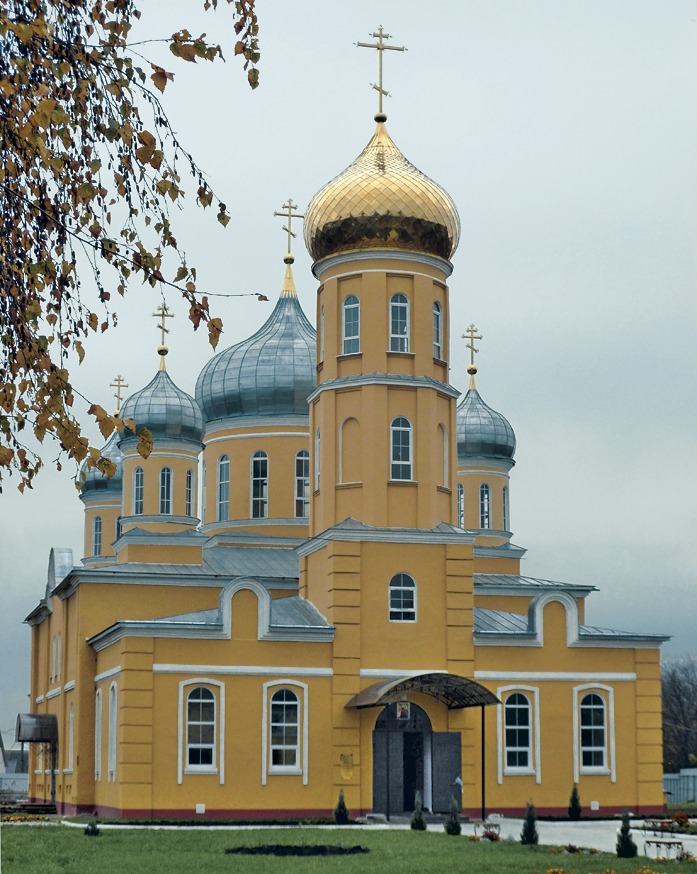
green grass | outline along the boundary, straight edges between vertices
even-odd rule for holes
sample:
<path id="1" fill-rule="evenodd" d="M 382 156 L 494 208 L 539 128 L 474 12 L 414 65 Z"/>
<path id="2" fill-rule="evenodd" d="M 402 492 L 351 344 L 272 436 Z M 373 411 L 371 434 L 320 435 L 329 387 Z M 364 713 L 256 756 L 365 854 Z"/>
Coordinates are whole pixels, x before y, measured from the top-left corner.
<path id="1" fill-rule="evenodd" d="M 425 834 L 406 831 L 368 831 L 360 829 L 321 830 L 310 828 L 231 831 L 193 830 L 175 832 L 170 830 L 103 830 L 99 837 L 85 837 L 82 829 L 43 825 L 39 826 L 4 826 L 1 833 L 2 874 L 96 874 L 177 874 L 181 872 L 212 874 L 235 872 L 239 874 L 358 874 L 448 874 L 452 872 L 471 872 L 475 874 L 545 874 L 551 869 L 562 869 L 565 874 L 602 874 L 647 871 L 697 872 L 696 865 L 618 859 L 612 854 L 582 855 L 564 855 L 553 853 L 546 847 L 523 847 L 516 843 L 494 843 L 472 842 L 465 837 L 449 837 L 439 828 L 431 827 Z M 316 843 L 349 846 L 359 844 L 370 849 L 370 855 L 313 858 L 225 855 L 226 847 L 276 843 Z"/>

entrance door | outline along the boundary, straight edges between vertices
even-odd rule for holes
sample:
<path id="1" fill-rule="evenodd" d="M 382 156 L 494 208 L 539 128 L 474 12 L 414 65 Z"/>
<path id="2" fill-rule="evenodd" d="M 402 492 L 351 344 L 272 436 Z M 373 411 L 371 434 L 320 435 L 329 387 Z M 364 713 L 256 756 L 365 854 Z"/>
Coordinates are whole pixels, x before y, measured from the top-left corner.
<path id="1" fill-rule="evenodd" d="M 432 811 L 443 813 L 449 811 L 452 795 L 461 809 L 462 803 L 462 793 L 461 782 L 457 782 L 461 775 L 461 736 L 459 732 L 439 732 L 433 734 L 432 740 L 433 794 Z"/>
<path id="2" fill-rule="evenodd" d="M 431 788 L 426 771 L 426 763 L 430 749 L 431 724 L 428 716 L 422 708 L 412 703 L 401 703 L 386 706 L 378 719 L 373 734 L 373 811 L 392 815 L 413 811 L 415 794 L 418 790 L 426 806 L 425 788 Z"/>

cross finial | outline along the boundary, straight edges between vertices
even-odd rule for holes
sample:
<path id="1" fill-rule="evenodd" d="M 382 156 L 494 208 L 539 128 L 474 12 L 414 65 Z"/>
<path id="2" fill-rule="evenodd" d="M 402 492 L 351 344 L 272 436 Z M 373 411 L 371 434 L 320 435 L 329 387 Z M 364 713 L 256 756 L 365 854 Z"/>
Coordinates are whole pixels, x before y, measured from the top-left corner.
<path id="1" fill-rule="evenodd" d="M 292 230 L 292 219 L 303 219 L 305 215 L 294 212 L 298 208 L 296 204 L 294 204 L 291 198 L 282 206 L 283 212 L 274 211 L 274 216 L 285 218 L 288 224 L 283 226 L 283 230 L 287 232 L 287 253 L 283 261 L 288 264 L 292 264 L 294 259 L 291 253 L 291 249 L 292 239 L 298 236 Z"/>
<path id="2" fill-rule="evenodd" d="M 479 349 L 474 346 L 474 341 L 483 339 L 482 335 L 477 333 L 478 329 L 471 323 L 469 327 L 463 334 L 461 338 L 469 340 L 467 347 L 470 351 L 470 363 L 467 369 L 468 374 L 470 374 L 470 387 L 471 389 L 475 388 L 474 377 L 477 372 L 477 368 L 474 362 L 474 355 L 479 352 Z"/>
<path id="3" fill-rule="evenodd" d="M 117 404 L 115 415 L 120 413 L 123 397 L 121 393 L 121 389 L 128 388 L 128 385 L 120 374 L 115 377 L 114 381 L 109 385 L 117 390 L 114 394 Z"/>
<path id="4" fill-rule="evenodd" d="M 161 344 L 158 348 L 158 353 L 161 357 L 160 364 L 160 369 L 165 371 L 165 357 L 169 351 L 165 343 L 165 334 L 169 333 L 169 329 L 166 326 L 166 319 L 175 317 L 169 311 L 167 305 L 163 302 L 153 314 L 153 317 L 160 320 L 159 330 L 161 331 Z"/>
<path id="5" fill-rule="evenodd" d="M 392 38 L 390 34 L 386 33 L 381 24 L 377 31 L 370 34 L 377 39 L 377 43 L 370 43 L 358 42 L 354 44 L 358 47 L 364 47 L 378 49 L 379 68 L 378 83 L 372 83 L 372 88 L 378 92 L 379 98 L 379 108 L 376 117 L 376 121 L 383 121 L 387 119 L 383 111 L 383 96 L 389 96 L 389 93 L 383 87 L 383 54 L 385 50 L 390 50 L 403 52 L 407 50 L 404 46 L 399 47 L 385 44 L 384 40 Z"/>

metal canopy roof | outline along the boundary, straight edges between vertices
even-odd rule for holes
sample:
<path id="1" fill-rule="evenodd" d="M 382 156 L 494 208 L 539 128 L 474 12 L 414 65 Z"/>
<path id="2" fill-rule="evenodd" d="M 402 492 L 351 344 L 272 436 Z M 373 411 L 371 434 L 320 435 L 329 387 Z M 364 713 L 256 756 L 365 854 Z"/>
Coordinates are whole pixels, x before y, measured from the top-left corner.
<path id="1" fill-rule="evenodd" d="M 419 674 L 381 681 L 362 690 L 346 704 L 346 708 L 360 709 L 387 705 L 396 700 L 399 693 L 415 691 L 431 695 L 443 703 L 450 709 L 461 709 L 469 707 L 490 705 L 500 703 L 499 699 L 485 687 L 470 679 L 444 672 Z"/>
<path id="2" fill-rule="evenodd" d="M 16 742 L 52 742 L 57 743 L 58 739 L 58 727 L 56 714 L 30 714 L 18 714 L 16 726 Z"/>

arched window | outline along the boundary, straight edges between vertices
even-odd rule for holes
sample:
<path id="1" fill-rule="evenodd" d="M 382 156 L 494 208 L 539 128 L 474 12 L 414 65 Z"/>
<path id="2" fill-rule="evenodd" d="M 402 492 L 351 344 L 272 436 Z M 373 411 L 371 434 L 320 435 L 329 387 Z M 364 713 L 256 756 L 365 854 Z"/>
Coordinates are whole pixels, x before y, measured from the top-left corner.
<path id="1" fill-rule="evenodd" d="M 229 517 L 229 496 L 230 474 L 230 464 L 228 455 L 222 455 L 218 462 L 217 506 L 217 521 L 226 521 Z"/>
<path id="2" fill-rule="evenodd" d="M 504 531 L 509 531 L 510 520 L 509 515 L 509 490 L 507 486 L 503 486 L 503 527 Z"/>
<path id="3" fill-rule="evenodd" d="M 439 360 L 443 360 L 443 351 L 442 310 L 440 303 L 436 301 L 433 305 L 433 357 Z"/>
<path id="4" fill-rule="evenodd" d="M 168 467 L 163 467 L 160 472 L 160 491 L 159 510 L 160 514 L 168 515 L 172 513 L 172 470 Z"/>
<path id="5" fill-rule="evenodd" d="M 521 693 L 513 693 L 506 700 L 504 709 L 505 717 L 505 768 L 510 769 L 530 769 L 532 760 L 531 747 L 531 706 L 528 697 Z"/>
<path id="6" fill-rule="evenodd" d="M 295 514 L 296 518 L 307 518 L 309 514 L 309 453 L 306 449 L 296 453 L 295 460 Z"/>
<path id="7" fill-rule="evenodd" d="M 207 468 L 205 460 L 202 462 L 201 477 L 201 490 L 202 510 L 201 508 L 202 523 L 206 524 L 206 486 Z"/>
<path id="8" fill-rule="evenodd" d="M 458 527 L 464 528 L 464 512 L 465 508 L 464 503 L 464 486 L 460 483 L 457 487 L 457 505 L 458 523 Z"/>
<path id="9" fill-rule="evenodd" d="M 607 765 L 607 741 L 606 708 L 604 699 L 597 693 L 590 693 L 583 696 L 580 700 L 580 745 L 581 765 L 582 769 L 605 769 Z"/>
<path id="10" fill-rule="evenodd" d="M 112 683 L 109 690 L 108 731 L 107 755 L 108 781 L 115 781 L 116 777 L 117 753 L 117 722 L 118 718 L 117 703 L 117 687 L 116 683 Z"/>
<path id="11" fill-rule="evenodd" d="M 251 462 L 251 518 L 266 518 L 268 515 L 268 458 L 266 453 L 262 451 L 258 451 L 253 454 Z"/>
<path id="12" fill-rule="evenodd" d="M 490 488 L 488 484 L 482 484 L 480 487 L 480 529 L 487 529 L 491 528 Z"/>
<path id="13" fill-rule="evenodd" d="M 142 467 L 138 467 L 134 470 L 133 489 L 133 515 L 139 515 L 143 514 L 144 486 L 144 472 Z"/>
<path id="14" fill-rule="evenodd" d="M 358 299 L 355 295 L 348 295 L 343 302 L 343 341 L 342 348 L 343 354 L 354 354 L 360 352 L 360 303 Z"/>
<path id="15" fill-rule="evenodd" d="M 270 770 L 298 769 L 299 765 L 299 754 L 300 738 L 299 703 L 297 695 L 289 689 L 281 689 L 273 694 L 271 698 L 270 743 Z"/>
<path id="16" fill-rule="evenodd" d="M 185 497 L 185 516 L 194 516 L 194 475 L 193 470 L 189 469 L 186 474 Z"/>
<path id="17" fill-rule="evenodd" d="M 62 663 L 62 636 L 60 632 L 59 632 L 56 639 L 56 670 L 55 679 L 59 682 L 61 677 Z"/>
<path id="18" fill-rule="evenodd" d="M 318 428 L 315 435 L 315 449 L 314 468 L 315 490 L 319 490 L 320 486 L 320 456 L 321 440 L 320 429 Z"/>
<path id="19" fill-rule="evenodd" d="M 449 447 L 448 432 L 445 426 L 441 424 L 438 426 L 442 463 L 442 479 L 441 486 L 448 487 L 449 471 Z"/>
<path id="20" fill-rule="evenodd" d="M 212 691 L 205 687 L 195 687 L 187 697 L 186 754 L 186 768 L 191 769 L 203 768 L 208 770 L 215 766 L 216 756 L 215 750 L 216 736 L 216 728 L 215 697 Z"/>
<path id="21" fill-rule="evenodd" d="M 389 620 L 397 622 L 416 622 L 416 583 L 410 575 L 405 573 L 399 573 L 392 577 L 389 586 Z"/>
<path id="22" fill-rule="evenodd" d="M 391 424 L 391 480 L 412 480 L 412 427 L 410 421 L 403 417 L 398 417 L 393 420 Z"/>
<path id="23" fill-rule="evenodd" d="M 324 358 L 325 327 L 325 317 L 324 306 L 322 305 L 320 309 L 319 330 L 319 354 L 318 363 L 322 363 Z"/>
<path id="24" fill-rule="evenodd" d="M 101 516 L 96 516 L 93 518 L 92 531 L 92 552 L 93 556 L 100 556 L 102 552 L 102 520 Z"/>
<path id="25" fill-rule="evenodd" d="M 95 697 L 95 714 L 94 771 L 95 781 L 101 780 L 102 743 L 102 691 L 97 689 Z"/>
<path id="26" fill-rule="evenodd" d="M 74 754 L 74 703 L 71 701 L 69 709 L 68 741 L 68 746 L 67 769 L 68 771 L 72 772 L 73 768 Z"/>
<path id="27" fill-rule="evenodd" d="M 390 344 L 389 349 L 393 352 L 409 352 L 409 302 L 407 297 L 403 294 L 395 294 L 390 300 Z"/>

